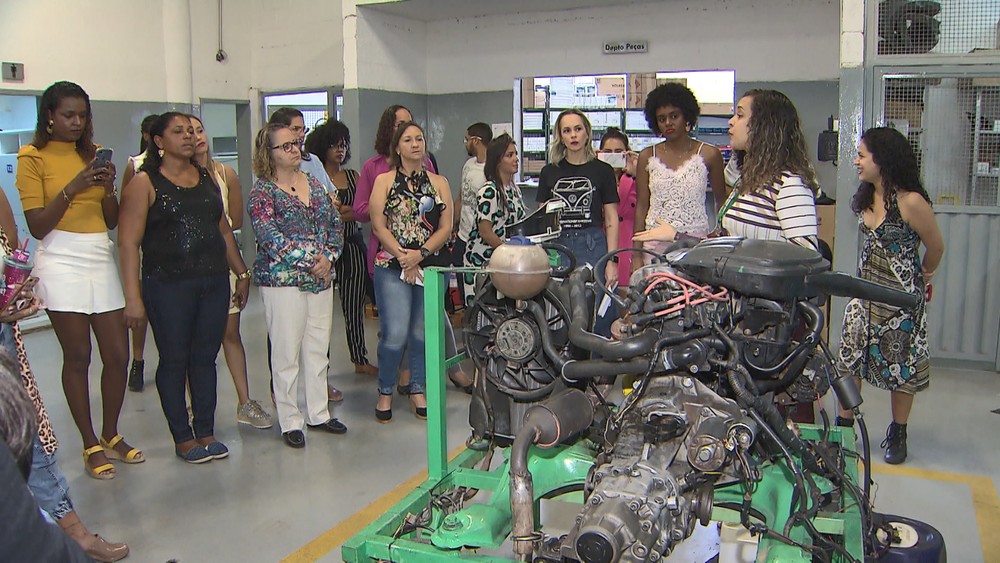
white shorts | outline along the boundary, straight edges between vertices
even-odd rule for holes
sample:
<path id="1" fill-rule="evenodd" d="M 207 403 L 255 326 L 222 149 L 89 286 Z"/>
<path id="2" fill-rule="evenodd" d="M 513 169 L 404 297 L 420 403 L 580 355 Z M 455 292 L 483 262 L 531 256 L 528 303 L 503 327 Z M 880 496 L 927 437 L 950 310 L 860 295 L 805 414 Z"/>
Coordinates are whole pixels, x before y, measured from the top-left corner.
<path id="1" fill-rule="evenodd" d="M 39 279 L 36 291 L 45 309 L 58 312 L 70 312 L 88 314 L 97 314 L 124 308 L 125 303 L 114 245 L 106 232 L 94 233 L 77 233 L 53 230 L 39 243 L 32 275 Z"/>

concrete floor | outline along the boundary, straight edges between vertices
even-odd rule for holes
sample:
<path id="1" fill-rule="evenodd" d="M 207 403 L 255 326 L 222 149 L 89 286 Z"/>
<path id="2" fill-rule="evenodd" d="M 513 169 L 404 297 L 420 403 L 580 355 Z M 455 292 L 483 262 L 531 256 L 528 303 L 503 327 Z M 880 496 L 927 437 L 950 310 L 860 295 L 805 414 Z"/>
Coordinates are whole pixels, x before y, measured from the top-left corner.
<path id="1" fill-rule="evenodd" d="M 376 399 L 375 378 L 353 373 L 343 336 L 344 332 L 338 304 L 334 322 L 330 379 L 347 397 L 333 412 L 351 428 L 346 436 L 309 432 L 306 449 L 294 450 L 284 446 L 277 428 L 258 430 L 235 423 L 235 392 L 222 355 L 219 359 L 219 401 L 215 435 L 231 449 L 230 458 L 195 467 L 176 459 L 152 380 L 157 357 L 151 334 L 146 344 L 146 391 L 128 392 L 119 428 L 130 442 L 143 450 L 148 461 L 138 465 L 117 464 L 118 478 L 105 482 L 93 480 L 83 472 L 79 436 L 69 414 L 60 384 L 61 354 L 52 330 L 33 332 L 25 338 L 28 354 L 60 442 L 58 460 L 70 483 L 72 499 L 87 526 L 112 540 L 128 542 L 133 553 L 127 561 L 184 563 L 214 561 L 341 560 L 336 530 L 323 542 L 311 542 L 426 468 L 426 429 L 399 396 L 395 398 L 393 423 L 377 425 L 372 412 Z M 1000 407 L 1000 375 L 992 372 L 938 368 L 931 389 L 919 396 L 909 428 L 910 459 L 897 468 L 876 462 L 876 509 L 926 521 L 943 532 L 953 562 L 1000 561 L 1000 543 L 994 535 L 979 533 L 1000 526 L 1000 507 L 995 486 L 1000 476 L 1000 416 L 989 411 Z M 242 335 L 247 348 L 251 395 L 273 413 L 267 390 L 265 330 L 260 299 L 254 292 L 242 319 Z M 888 394 L 866 387 L 864 404 L 877 462 L 882 459 L 878 446 L 889 420 Z M 467 435 L 468 396 L 449 386 L 448 401 L 449 450 L 462 446 Z M 100 363 L 95 350 L 91 373 L 92 405 L 98 421 Z M 365 321 L 370 359 L 375 362 L 377 321 Z"/>

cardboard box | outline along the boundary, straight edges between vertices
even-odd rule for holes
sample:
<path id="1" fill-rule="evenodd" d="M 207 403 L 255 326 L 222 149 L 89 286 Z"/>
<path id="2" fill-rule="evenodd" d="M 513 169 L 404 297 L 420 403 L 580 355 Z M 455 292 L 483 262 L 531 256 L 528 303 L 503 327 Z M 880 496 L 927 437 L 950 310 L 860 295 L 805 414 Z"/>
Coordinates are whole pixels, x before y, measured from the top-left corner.
<path id="1" fill-rule="evenodd" d="M 922 119 L 923 108 L 921 104 L 917 102 L 897 100 L 886 100 L 884 115 L 885 119 L 906 120 L 911 128 L 920 128 Z"/>
<path id="2" fill-rule="evenodd" d="M 521 78 L 521 103 L 523 108 L 544 107 L 544 93 L 541 107 L 535 104 L 536 96 L 534 89 L 534 78 Z"/>
<path id="3" fill-rule="evenodd" d="M 651 91 L 656 87 L 657 82 L 655 73 L 632 73 L 627 75 L 626 94 L 628 108 L 644 108 L 646 98 Z"/>
<path id="4" fill-rule="evenodd" d="M 704 104 L 700 104 L 701 111 L 700 112 L 701 115 L 708 115 L 731 116 L 734 112 L 734 104 L 718 103 L 706 103 Z"/>
<path id="5" fill-rule="evenodd" d="M 615 101 L 614 106 L 619 107 L 625 107 L 625 103 L 626 99 L 625 94 L 625 77 L 597 77 L 597 92 L 598 96 L 615 96 Z"/>
<path id="6" fill-rule="evenodd" d="M 818 205 L 817 210 L 818 228 L 819 238 L 828 244 L 833 248 L 835 228 L 835 217 L 836 205 Z"/>
<path id="7" fill-rule="evenodd" d="M 538 174 L 545 165 L 545 161 L 541 159 L 524 158 L 522 162 L 522 172 L 526 174 Z"/>

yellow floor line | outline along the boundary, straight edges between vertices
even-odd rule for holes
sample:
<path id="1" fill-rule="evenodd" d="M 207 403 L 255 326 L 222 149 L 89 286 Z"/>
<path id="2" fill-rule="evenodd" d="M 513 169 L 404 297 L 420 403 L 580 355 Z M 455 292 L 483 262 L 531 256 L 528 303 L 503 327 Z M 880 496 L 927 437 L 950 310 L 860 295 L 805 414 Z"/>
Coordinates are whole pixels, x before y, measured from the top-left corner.
<path id="1" fill-rule="evenodd" d="M 995 532 L 1000 524 L 1000 498 L 992 478 L 984 476 L 880 464 L 873 464 L 872 470 L 873 474 L 891 475 L 963 484 L 970 487 L 980 537 L 984 561 L 1000 561 L 1000 536 Z"/>
<path id="2" fill-rule="evenodd" d="M 1000 536 L 992 532 L 1000 526 L 1000 498 L 991 477 L 873 463 L 872 470 L 874 474 L 898 476 L 964 484 L 970 487 L 985 561 L 1000 561 Z M 328 554 L 370 524 L 427 479 L 425 470 L 415 475 L 283 559 L 281 563 L 311 563 Z M 448 458 L 452 459 L 464 450 L 463 445 L 449 453 Z"/>
<path id="3" fill-rule="evenodd" d="M 402 483 L 384 495 L 352 515 L 336 526 L 325 532 L 283 559 L 281 563 L 310 563 L 316 561 L 340 546 L 353 536 L 358 533 L 387 511 L 427 479 L 427 471 L 423 470 Z M 460 446 L 448 454 L 449 461 L 465 450 L 465 446 Z"/>

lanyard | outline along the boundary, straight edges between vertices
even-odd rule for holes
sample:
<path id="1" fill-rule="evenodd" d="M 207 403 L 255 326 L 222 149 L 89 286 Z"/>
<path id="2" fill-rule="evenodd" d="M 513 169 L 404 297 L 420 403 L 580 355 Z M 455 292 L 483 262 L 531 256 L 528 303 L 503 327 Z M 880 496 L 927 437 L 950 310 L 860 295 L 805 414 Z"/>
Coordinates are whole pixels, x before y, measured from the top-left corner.
<path id="1" fill-rule="evenodd" d="M 732 207 L 740 194 L 739 182 L 733 188 L 729 196 L 722 207 L 719 211 L 717 217 L 717 224 L 721 226 L 723 219 L 726 214 Z"/>

